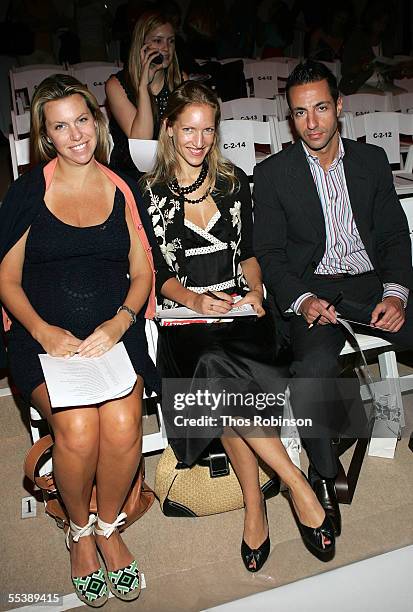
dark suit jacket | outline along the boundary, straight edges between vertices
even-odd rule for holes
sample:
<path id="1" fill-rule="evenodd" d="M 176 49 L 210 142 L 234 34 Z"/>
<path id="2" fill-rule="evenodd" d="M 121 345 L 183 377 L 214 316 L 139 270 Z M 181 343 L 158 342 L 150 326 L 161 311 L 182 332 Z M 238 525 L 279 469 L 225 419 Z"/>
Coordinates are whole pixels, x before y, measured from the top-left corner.
<path id="1" fill-rule="evenodd" d="M 254 251 L 260 263 L 266 288 L 274 297 L 281 312 L 285 312 L 298 297 L 309 290 L 308 281 L 322 258 L 325 250 L 325 224 L 321 203 L 301 141 L 265 160 L 254 168 Z M 343 159 L 346 181 L 352 209 L 357 227 L 369 257 L 381 281 L 397 283 L 413 289 L 412 251 L 407 222 L 395 191 L 390 167 L 384 150 L 376 146 L 343 139 L 345 154 Z"/>

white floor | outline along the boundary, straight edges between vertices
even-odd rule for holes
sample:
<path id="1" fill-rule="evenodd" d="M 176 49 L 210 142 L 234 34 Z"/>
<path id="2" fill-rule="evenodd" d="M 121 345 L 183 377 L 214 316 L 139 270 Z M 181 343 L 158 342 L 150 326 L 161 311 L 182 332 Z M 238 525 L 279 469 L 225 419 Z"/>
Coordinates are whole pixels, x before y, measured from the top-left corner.
<path id="1" fill-rule="evenodd" d="M 202 612 L 273 612 L 413 612 L 413 545 L 407 547 L 377 556 L 280 587 L 209 609 Z"/>

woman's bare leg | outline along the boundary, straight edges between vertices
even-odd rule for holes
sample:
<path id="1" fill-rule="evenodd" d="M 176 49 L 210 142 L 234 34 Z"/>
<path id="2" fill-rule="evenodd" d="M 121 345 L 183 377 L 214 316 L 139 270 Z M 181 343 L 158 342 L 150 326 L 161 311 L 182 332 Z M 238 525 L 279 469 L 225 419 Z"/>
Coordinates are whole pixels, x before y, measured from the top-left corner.
<path id="1" fill-rule="evenodd" d="M 253 433 L 244 439 L 246 442 L 257 455 L 270 467 L 275 471 L 288 487 L 292 496 L 292 500 L 297 512 L 299 520 L 305 525 L 316 528 L 320 526 L 324 519 L 325 513 L 313 490 L 300 470 L 294 464 L 289 457 L 281 441 L 278 437 L 271 437 L 263 433 L 261 437 L 255 437 Z"/>
<path id="2" fill-rule="evenodd" d="M 73 522 L 80 526 L 86 525 L 88 521 L 91 492 L 95 475 L 99 449 L 99 419 L 97 409 L 93 407 L 78 407 L 56 412 L 52 411 L 45 383 L 34 389 L 31 400 L 33 404 L 47 420 L 54 434 L 53 459 L 53 472 L 56 485 L 63 500 L 70 518 Z M 98 569 L 100 565 L 93 536 L 81 537 L 76 545 L 71 544 L 71 554 L 72 576 L 85 576 Z"/>
<path id="3" fill-rule="evenodd" d="M 243 538 L 250 548 L 255 549 L 259 547 L 264 541 L 268 534 L 268 524 L 265 516 L 263 495 L 260 488 L 257 459 L 255 454 L 244 440 L 233 431 L 221 437 L 222 443 L 229 457 L 238 479 L 242 490 L 245 506 L 244 531 Z"/>
<path id="4" fill-rule="evenodd" d="M 113 523 L 119 513 L 137 470 L 141 458 L 142 442 L 142 405 L 143 379 L 139 376 L 137 382 L 132 392 L 126 397 L 106 403 L 99 408 L 100 430 L 99 453 L 96 476 L 97 486 L 97 503 L 99 516 L 105 523 Z M 108 570 L 115 570 L 127 566 L 134 558 L 122 540 L 120 535 L 116 530 L 109 539 L 96 535 L 96 541 L 104 556 Z"/>

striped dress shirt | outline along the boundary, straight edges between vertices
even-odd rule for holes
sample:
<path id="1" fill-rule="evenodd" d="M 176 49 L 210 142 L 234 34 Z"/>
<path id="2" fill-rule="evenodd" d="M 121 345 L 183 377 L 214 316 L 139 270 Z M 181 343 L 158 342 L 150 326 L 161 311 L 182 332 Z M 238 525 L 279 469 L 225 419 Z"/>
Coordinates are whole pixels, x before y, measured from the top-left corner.
<path id="1" fill-rule="evenodd" d="M 326 275 L 343 273 L 356 275 L 371 271 L 374 269 L 361 238 L 355 221 L 350 202 L 343 165 L 344 147 L 341 139 L 339 136 L 339 146 L 337 155 L 326 173 L 322 167 L 318 158 L 310 154 L 303 142 L 302 143 L 322 207 L 324 217 L 326 234 L 326 246 L 324 254 L 315 271 L 316 275 Z M 406 306 L 409 290 L 395 283 L 384 283 L 383 298 L 393 296 L 400 298 Z M 300 296 L 292 305 L 292 309 L 297 313 L 304 299 L 314 294 L 309 292 Z"/>

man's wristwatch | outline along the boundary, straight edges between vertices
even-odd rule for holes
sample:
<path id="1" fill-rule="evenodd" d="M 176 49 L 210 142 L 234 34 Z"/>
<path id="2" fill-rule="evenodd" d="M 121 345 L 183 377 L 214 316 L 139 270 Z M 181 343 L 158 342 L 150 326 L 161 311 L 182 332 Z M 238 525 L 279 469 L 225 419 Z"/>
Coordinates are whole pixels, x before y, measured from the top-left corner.
<path id="1" fill-rule="evenodd" d="M 126 305 L 124 304 L 119 307 L 117 311 L 117 315 L 120 311 L 125 310 L 129 315 L 131 319 L 130 326 L 136 323 L 137 317 L 136 312 Z"/>

